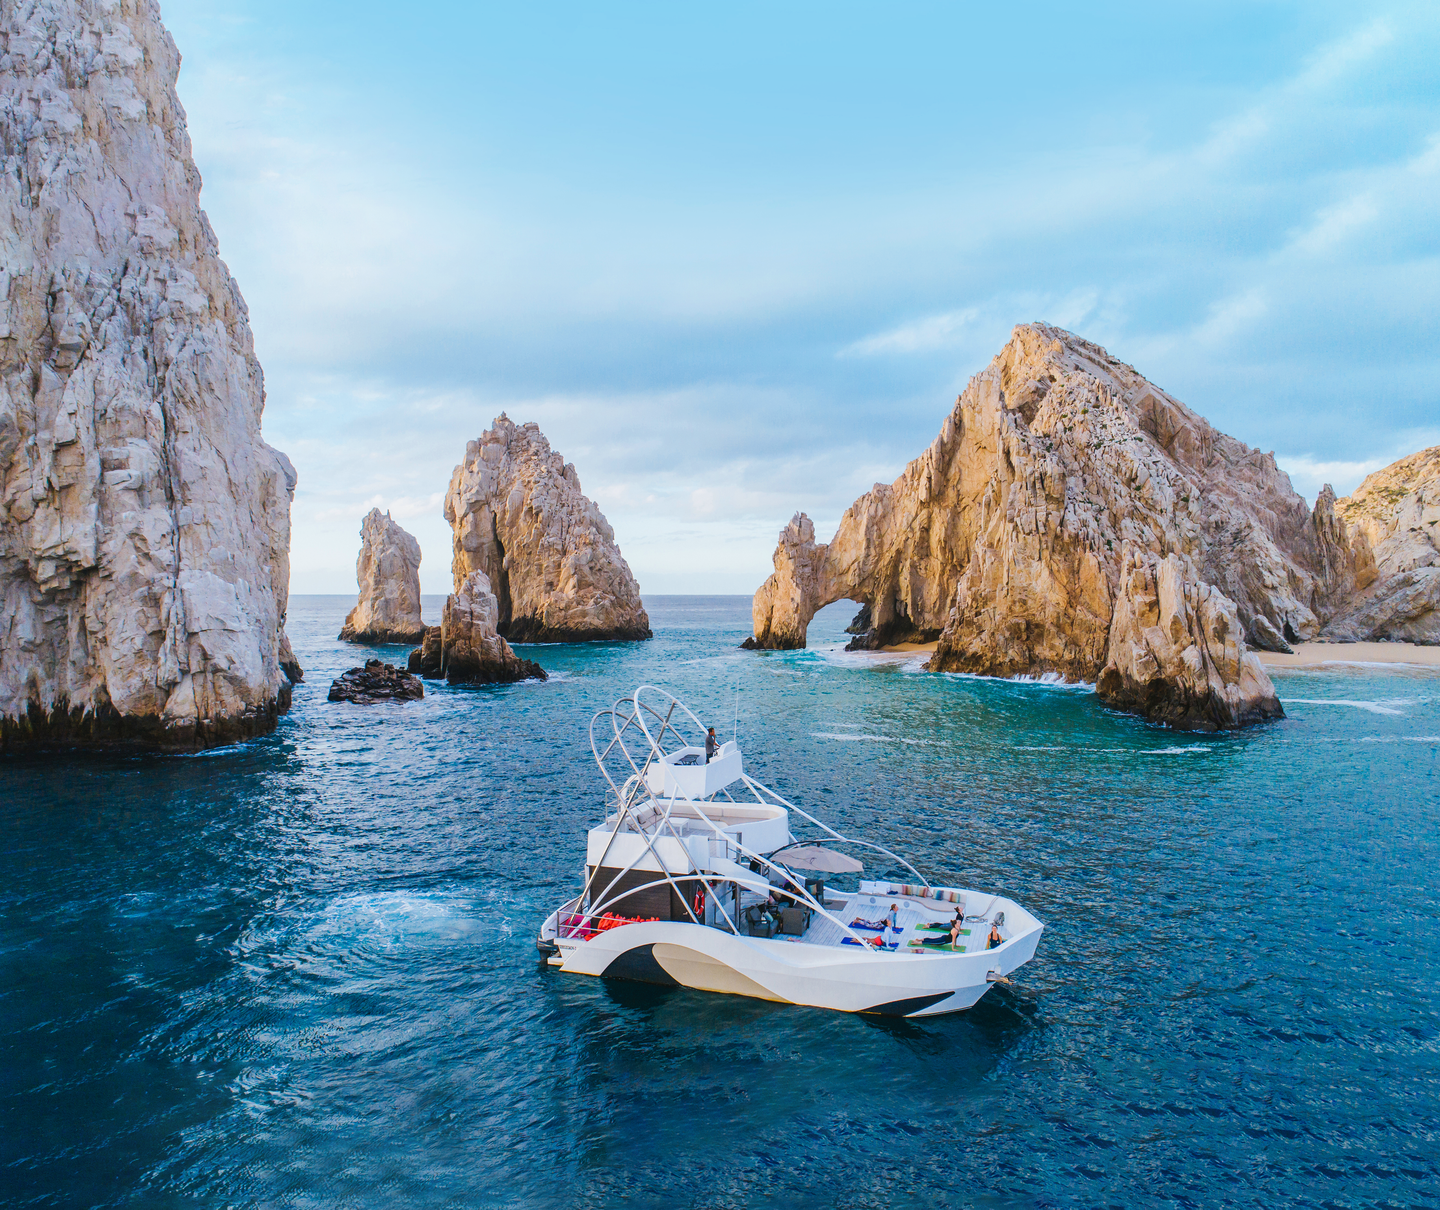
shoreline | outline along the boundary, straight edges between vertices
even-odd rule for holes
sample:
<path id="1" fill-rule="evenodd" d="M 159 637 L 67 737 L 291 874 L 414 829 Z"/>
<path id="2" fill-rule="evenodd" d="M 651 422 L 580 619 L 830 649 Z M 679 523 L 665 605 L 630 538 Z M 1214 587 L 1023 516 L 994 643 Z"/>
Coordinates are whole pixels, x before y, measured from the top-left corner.
<path id="1" fill-rule="evenodd" d="M 1266 668 L 1306 668 L 1337 664 L 1401 665 L 1440 668 L 1440 646 L 1393 642 L 1306 642 L 1293 645 L 1293 655 L 1252 649 Z M 856 654 L 899 654 L 932 653 L 938 648 L 938 642 L 904 643 L 885 646 L 873 652 Z"/>
<path id="2" fill-rule="evenodd" d="M 1293 645 L 1294 655 L 1256 650 L 1256 654 L 1267 668 L 1295 668 L 1316 667 L 1333 664 L 1364 664 L 1405 665 L 1440 668 L 1440 647 L 1394 642 L 1358 642 L 1352 643 L 1306 642 Z"/>

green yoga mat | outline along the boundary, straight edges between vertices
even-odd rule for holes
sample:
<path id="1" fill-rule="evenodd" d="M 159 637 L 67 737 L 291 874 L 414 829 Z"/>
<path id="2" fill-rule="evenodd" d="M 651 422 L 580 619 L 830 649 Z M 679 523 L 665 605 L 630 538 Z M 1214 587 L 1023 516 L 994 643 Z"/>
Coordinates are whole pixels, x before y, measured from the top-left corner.
<path id="1" fill-rule="evenodd" d="M 924 931 L 949 933 L 950 929 L 950 924 L 929 923 L 916 925 L 916 932 Z M 969 936 L 972 930 L 963 928 L 960 931 L 961 935 Z"/>
<path id="2" fill-rule="evenodd" d="M 963 946 L 958 948 L 950 944 L 928 944 L 917 940 L 913 940 L 908 943 L 908 948 L 923 952 L 952 952 L 961 953 L 966 952 Z"/>

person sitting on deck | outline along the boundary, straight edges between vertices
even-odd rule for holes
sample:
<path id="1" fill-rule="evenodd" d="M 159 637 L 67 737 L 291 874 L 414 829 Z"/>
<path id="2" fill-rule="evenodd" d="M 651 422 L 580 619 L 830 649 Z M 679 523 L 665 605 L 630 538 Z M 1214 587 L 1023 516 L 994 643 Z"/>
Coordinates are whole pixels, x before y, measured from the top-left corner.
<path id="1" fill-rule="evenodd" d="M 710 727 L 707 732 L 705 743 L 705 756 L 707 765 L 713 759 L 719 747 L 714 728 Z"/>
<path id="2" fill-rule="evenodd" d="M 987 949 L 993 949 L 1001 945 L 1003 941 L 997 922 L 992 922 L 989 934 L 987 940 Z"/>

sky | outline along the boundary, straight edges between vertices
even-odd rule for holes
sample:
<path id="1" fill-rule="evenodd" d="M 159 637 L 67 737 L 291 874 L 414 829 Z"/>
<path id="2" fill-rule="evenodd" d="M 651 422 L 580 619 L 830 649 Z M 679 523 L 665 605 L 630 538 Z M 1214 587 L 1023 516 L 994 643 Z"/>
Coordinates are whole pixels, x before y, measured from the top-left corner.
<path id="1" fill-rule="evenodd" d="M 697 4 L 383 4 L 361 0 L 164 0 L 164 17 L 184 57 L 179 86 L 219 248 L 246 297 L 267 387 L 264 436 L 296 463 L 291 591 L 353 593 L 361 516 L 382 507 L 421 540 L 423 591 L 449 592 L 450 534 L 440 508 L 452 469 L 498 413 L 538 424 L 606 514 L 644 593 L 752 593 L 769 573 L 777 533 L 795 511 L 807 511 L 824 539 L 856 496 L 894 477 L 930 443 L 969 377 L 985 367 L 1018 322 L 1050 321 L 1101 344 L 1230 434 L 1274 454 L 1307 500 L 1327 481 L 1344 495 L 1367 473 L 1440 438 L 1440 5 L 1304 2 L 982 5 L 974 2 Z"/>

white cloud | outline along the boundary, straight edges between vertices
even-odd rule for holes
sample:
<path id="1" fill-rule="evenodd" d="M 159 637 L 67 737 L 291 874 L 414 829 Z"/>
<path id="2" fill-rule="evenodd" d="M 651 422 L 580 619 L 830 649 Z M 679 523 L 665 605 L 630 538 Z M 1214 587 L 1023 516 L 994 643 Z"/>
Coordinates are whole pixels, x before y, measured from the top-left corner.
<path id="1" fill-rule="evenodd" d="M 1366 192 L 1321 210 L 1310 227 L 1293 240 L 1289 247 L 1304 254 L 1316 255 L 1330 252 L 1352 232 L 1371 223 L 1381 213 L 1376 200 L 1370 193 Z"/>
<path id="2" fill-rule="evenodd" d="M 870 356 L 879 354 L 910 353 L 952 347 L 960 335 L 980 316 L 979 308 L 969 308 L 927 317 L 901 325 L 891 330 L 862 339 L 841 350 L 839 356 Z"/>

